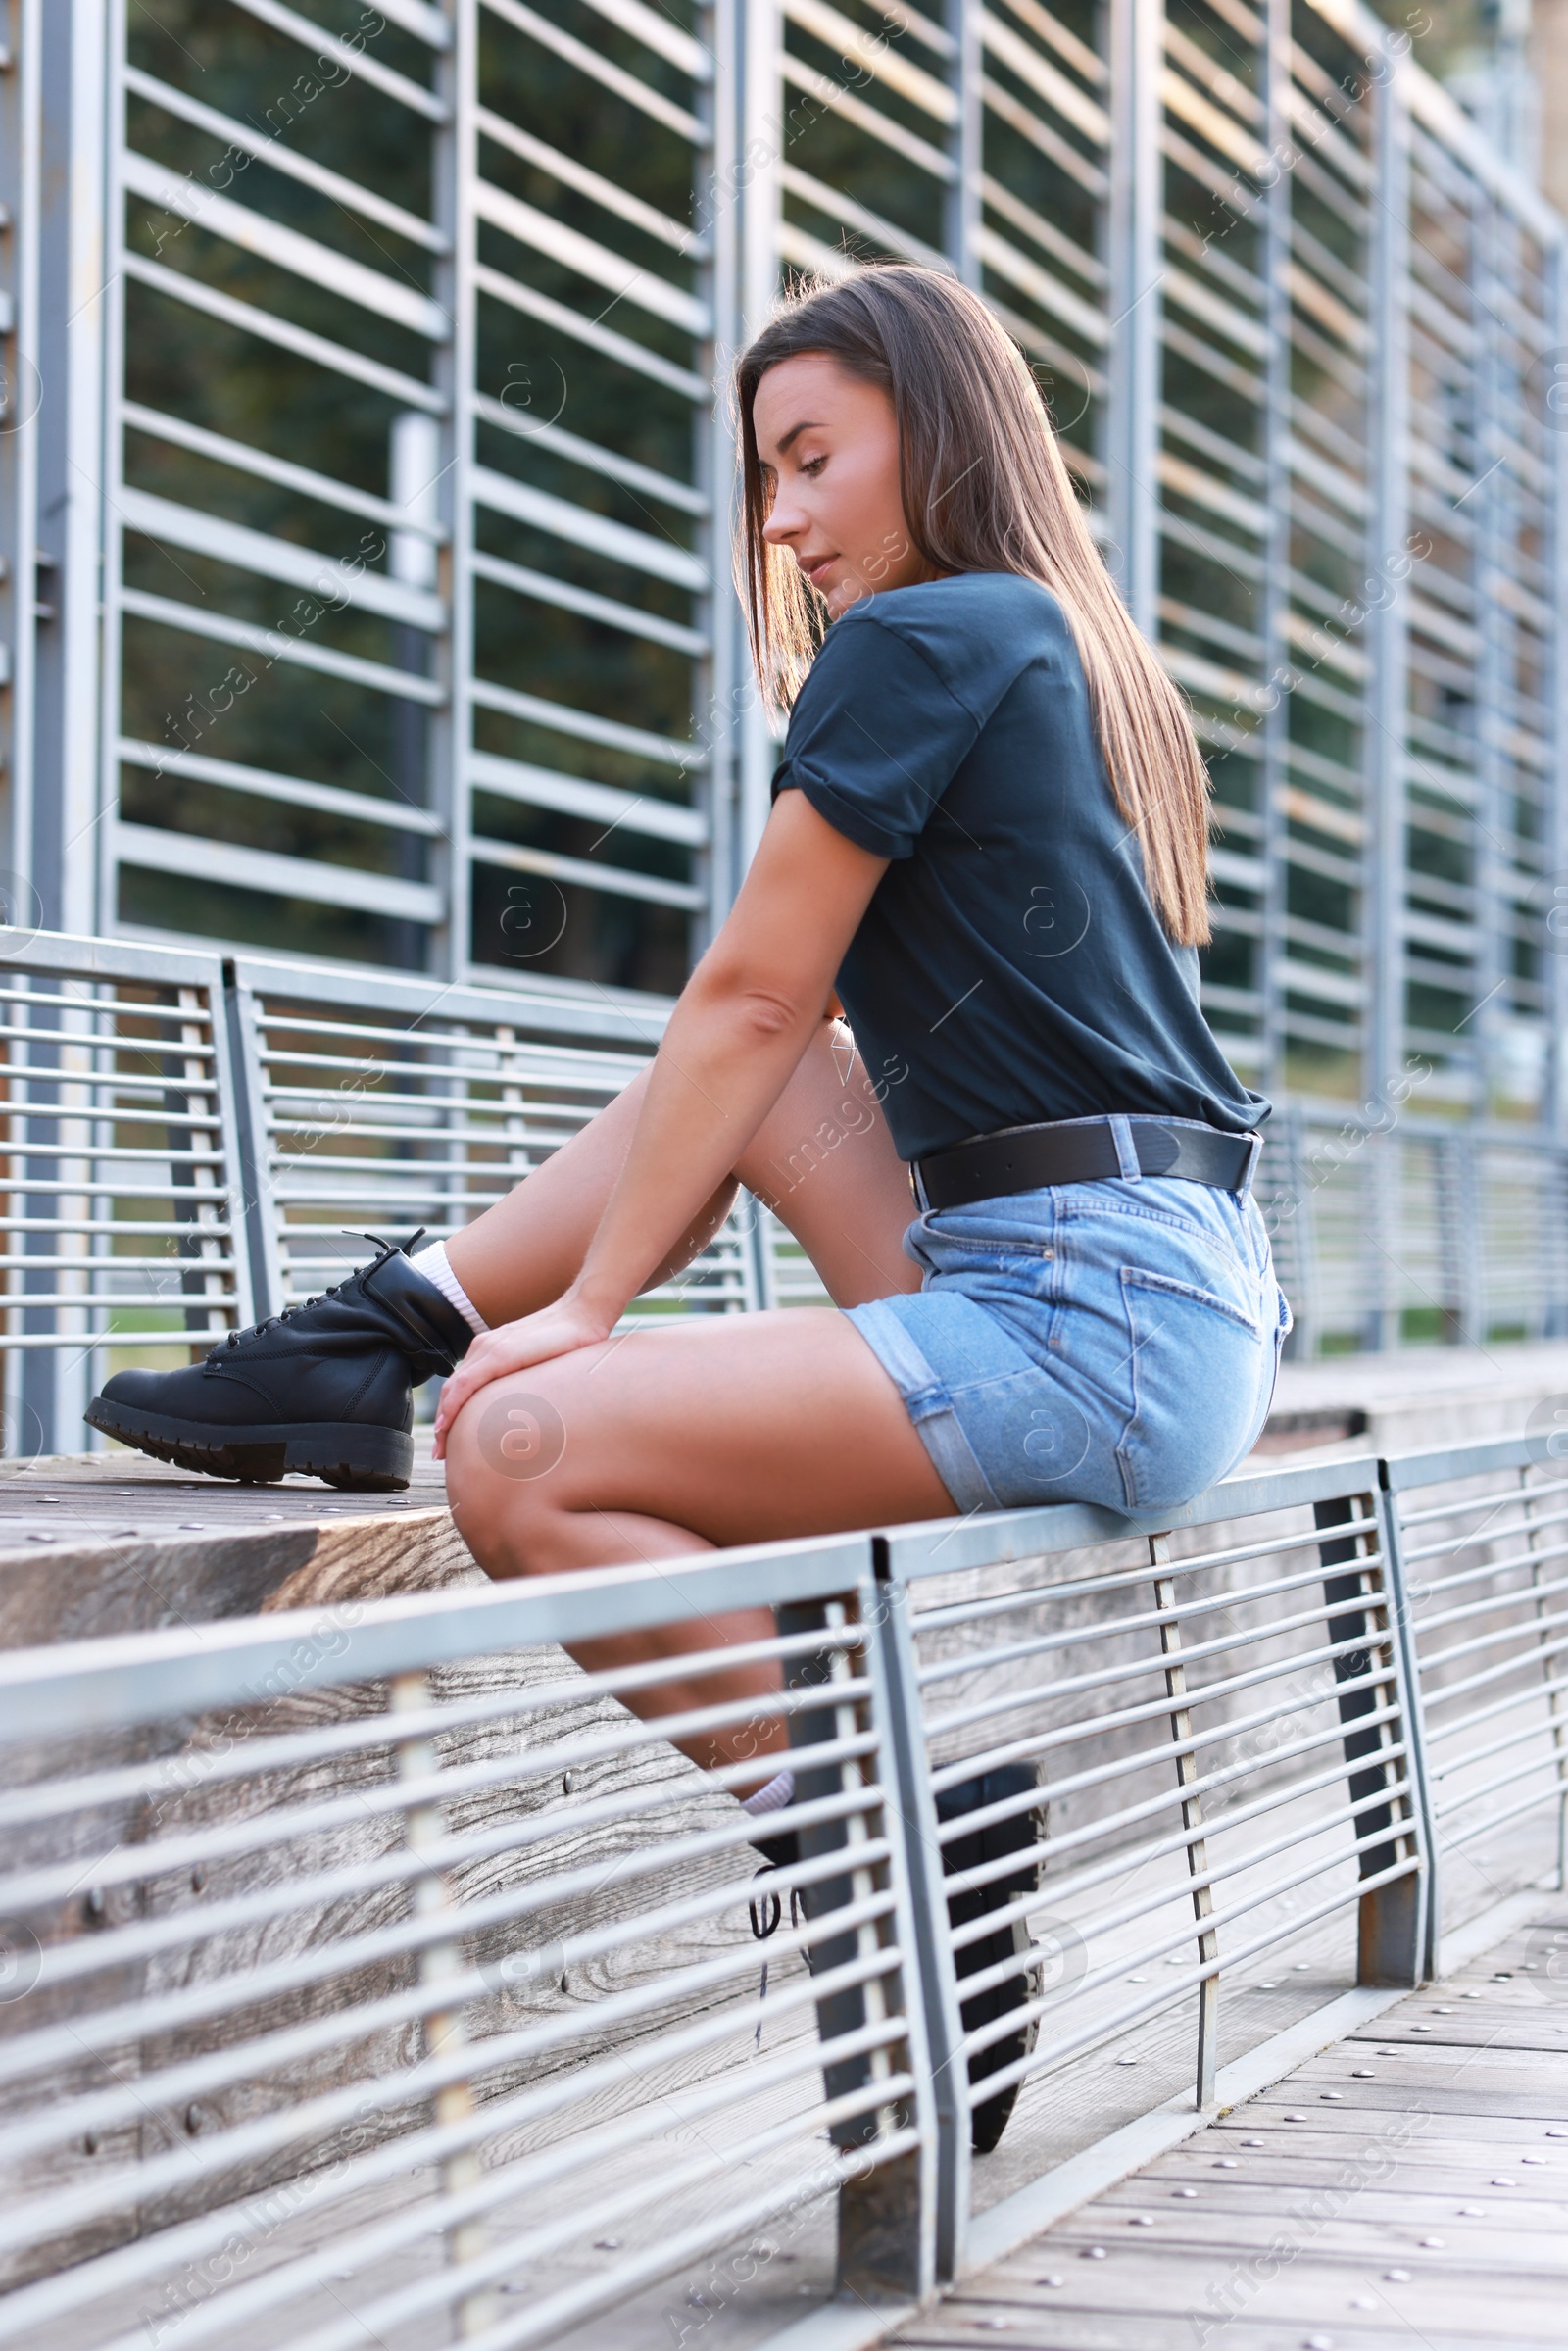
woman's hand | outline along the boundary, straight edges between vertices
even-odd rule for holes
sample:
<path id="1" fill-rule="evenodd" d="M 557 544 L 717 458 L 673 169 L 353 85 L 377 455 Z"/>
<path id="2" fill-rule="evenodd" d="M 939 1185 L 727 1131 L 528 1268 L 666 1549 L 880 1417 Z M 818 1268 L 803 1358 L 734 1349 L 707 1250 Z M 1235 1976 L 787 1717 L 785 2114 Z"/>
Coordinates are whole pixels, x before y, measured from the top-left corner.
<path id="1" fill-rule="evenodd" d="M 588 1305 L 568 1293 L 552 1305 L 477 1336 L 454 1373 L 444 1382 L 434 1431 L 434 1459 L 444 1459 L 446 1437 L 465 1403 L 480 1389 L 502 1377 L 608 1339 L 616 1318 Z"/>

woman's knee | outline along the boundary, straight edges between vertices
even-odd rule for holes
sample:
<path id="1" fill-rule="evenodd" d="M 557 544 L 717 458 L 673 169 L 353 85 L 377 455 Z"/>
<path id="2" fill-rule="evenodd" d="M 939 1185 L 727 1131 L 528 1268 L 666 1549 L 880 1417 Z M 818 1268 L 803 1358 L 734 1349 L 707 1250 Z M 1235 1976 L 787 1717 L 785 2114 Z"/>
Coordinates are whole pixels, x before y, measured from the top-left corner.
<path id="1" fill-rule="evenodd" d="M 551 1564 L 547 1528 L 557 1506 L 549 1480 L 564 1449 L 559 1415 L 545 1398 L 498 1385 L 475 1394 L 463 1408 L 448 1435 L 446 1452 L 448 1497 L 457 1529 L 480 1566 L 497 1579 L 548 1571 Z"/>

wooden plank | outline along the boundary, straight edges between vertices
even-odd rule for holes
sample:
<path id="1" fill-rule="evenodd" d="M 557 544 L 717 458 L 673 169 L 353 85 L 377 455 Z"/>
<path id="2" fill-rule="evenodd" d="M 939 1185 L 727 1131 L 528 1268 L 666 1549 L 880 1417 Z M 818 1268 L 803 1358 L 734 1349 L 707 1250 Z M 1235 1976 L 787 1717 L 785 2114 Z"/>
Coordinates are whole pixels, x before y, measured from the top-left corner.
<path id="1" fill-rule="evenodd" d="M 915 2346 L 965 2345 L 1005 2333 L 1031 2351 L 1167 2351 L 1223 2341 L 1226 2351 L 1392 2350 L 1417 2339 L 1430 2351 L 1512 2351 L 1564 2340 L 1568 2253 L 1568 2050 L 1559 2045 L 1559 2008 L 1524 1955 L 1560 1929 L 1544 1914 L 1452 1983 L 1420 1990 L 1061 2221 L 1016 2254 L 969 2279 L 943 2304 L 901 2328 L 897 2340 Z"/>
<path id="2" fill-rule="evenodd" d="M 1339 2349 L 1339 2322 L 1353 2318 L 1358 2300 L 1373 2305 L 1366 2317 L 1426 2338 L 1439 2326 L 1475 2345 L 1562 2344 L 1563 2295 L 1559 2279 L 1508 2277 L 1506 2297 L 1483 2268 L 1438 2267 L 1438 2256 L 1357 2261 L 1317 2255 L 1281 2226 L 1272 2244 L 1249 2257 L 1158 2248 L 1143 2254 L 1102 2241 L 1063 2243 L 1054 2230 L 1032 2265 L 995 2270 L 928 2320 L 904 2329 L 899 2339 L 912 2343 L 959 2341 L 999 2330 L 985 2321 L 1007 2316 L 1021 2343 L 1029 2343 L 1032 2312 L 1064 2305 L 1075 2312 L 1120 2315 L 1125 2327 L 1119 2351 L 1143 2351 L 1150 2320 L 1182 2313 L 1188 2345 L 1223 2338 L 1228 2348 L 1237 2320 L 1293 2322 L 1302 2334 L 1322 2327 Z"/>
<path id="3" fill-rule="evenodd" d="M 446 1509 L 442 1472 L 428 1457 L 427 1443 L 406 1494 L 341 1494 L 312 1479 L 254 1488 L 196 1477 L 128 1453 L 47 1458 L 0 1466 L 0 1648 L 38 1645 L 295 1606 L 371 1597 L 481 1579 Z"/>

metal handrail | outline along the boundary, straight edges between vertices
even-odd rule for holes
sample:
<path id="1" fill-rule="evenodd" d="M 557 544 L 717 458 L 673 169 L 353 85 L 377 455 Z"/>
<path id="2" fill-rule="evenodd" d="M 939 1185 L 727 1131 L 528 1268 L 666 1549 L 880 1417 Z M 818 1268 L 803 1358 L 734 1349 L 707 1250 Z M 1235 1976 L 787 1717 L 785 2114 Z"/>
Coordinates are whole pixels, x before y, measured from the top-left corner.
<path id="1" fill-rule="evenodd" d="M 1446 1493 L 1460 1515 L 1467 1589 L 1518 1634 L 1539 1626 L 1512 1524 L 1499 1531 L 1493 1592 L 1478 1591 L 1467 1504 L 1482 1480 L 1509 1521 L 1558 1483 L 1538 1440 L 1524 1437 L 1383 1462 L 1373 1457 L 1235 1477 L 1156 1526 L 1071 1504 L 570 1575 L 79 1642 L 0 1658 L 0 1739 L 25 1776 L 0 1809 L 0 1908 L 57 1906 L 36 1952 L 52 2014 L 0 2044 L 0 2076 L 47 2083 L 72 2046 L 162 2050 L 131 2085 L 71 2088 L 17 2124 L 67 2166 L 7 2213 L 0 2247 L 44 2246 L 40 2273 L 0 2304 L 0 2343 L 59 2320 L 116 2346 L 127 2295 L 165 2291 L 192 2346 L 266 2309 L 290 2312 L 291 2338 L 327 2351 L 336 2335 L 310 2303 L 334 2261 L 371 2265 L 397 2232 L 332 2217 L 340 2193 L 434 2166 L 409 2239 L 446 2245 L 440 2273 L 365 2284 L 386 2325 L 446 2303 L 481 2340 L 546 2340 L 494 2300 L 510 2267 L 535 2259 L 550 2327 L 601 2310 L 725 2240 L 734 2213 L 695 2219 L 704 2179 L 785 2166 L 741 2211 L 839 2202 L 843 2278 L 867 2298 L 913 2299 L 963 2266 L 976 2190 L 968 2140 L 981 2094 L 1125 2049 L 1158 2017 L 1197 2001 L 1197 2117 L 1212 2097 L 1219 1996 L 1242 1969 L 1355 1915 L 1358 1982 L 1407 1984 L 1431 1968 L 1446 1860 L 1498 1821 L 1516 1832 L 1568 1800 L 1555 1642 L 1525 1647 L 1539 1701 L 1499 1741 L 1478 1709 L 1430 1727 L 1443 1662 L 1402 1565 L 1403 1511 L 1431 1530 Z M 668 1733 L 735 1721 L 735 1703 L 589 1731 L 580 1711 L 713 1665 L 713 1653 L 579 1677 L 552 1667 L 474 1691 L 464 1679 L 553 1645 L 765 1605 L 780 1629 L 740 1655 L 777 1658 L 787 1687 L 754 1711 L 790 1722 L 801 1853 L 776 1879 L 784 1911 L 760 1997 L 745 1994 L 756 1946 L 729 1940 L 750 1826 L 722 1794 L 757 1771 L 731 1764 L 701 1794 L 662 1773 Z M 291 2164 L 321 2238 L 196 2306 L 188 2278 L 236 2227 L 246 2163 Z M 943 1846 L 1035 1808 L 1050 1803 L 1041 1889 L 1008 1893 L 983 1923 L 951 1920 L 948 1900 L 1007 1877 L 1004 1857 L 943 1871 Z M 571 2214 L 548 2196 L 566 2178 L 595 2180 L 592 2213 L 646 2214 L 666 2177 L 673 2205 L 592 2284 L 552 2285 Z M 948 1676 L 921 1678 L 920 1651 L 969 1641 L 960 1665 L 1034 1723 L 991 1755 L 949 1760 Z M 722 2162 L 626 2172 L 633 2151 L 662 2143 L 652 2085 L 727 2048 L 732 2061 L 691 2092 L 721 2136 Z M 193 2150 L 83 2170 L 69 2151 L 169 2102 L 205 2116 Z M 1048 1782 L 942 1823 L 934 1793 L 989 1761 L 1036 1757 Z M 390 2057 L 335 2088 L 319 2070 L 395 2022 L 424 2040 L 417 2098 Z M 126 2198 L 170 2196 L 165 2226 L 118 2248 L 74 2250 L 70 2229 L 101 2228 Z M 529 1995 L 554 1968 L 600 1990 L 542 2016 L 493 2008 L 510 1968 Z M 205 1871 L 286 1865 L 287 1885 L 169 1897 Z M 1043 1915 L 1066 1974 L 1043 1984 L 1040 1944 L 999 1952 L 997 1931 Z M 245 1936 L 342 1915 L 348 1923 L 246 1962 Z M 95 1884 L 101 1921 L 85 1945 L 57 1910 L 71 1884 Z M 372 2135 L 320 2175 L 320 2138 L 355 2111 Z M 552 2219 L 507 2220 L 510 2186 L 537 2177 Z M 206 1938 L 232 1961 L 185 1983 L 176 1956 Z M 143 1821 L 94 1872 L 86 1828 Z M 272 2106 L 230 2116 L 222 2103 L 256 2081 L 277 2084 Z M 1316 1546 L 1317 1606 L 1304 1574 L 1256 1564 Z M 104 1742 L 149 1735 L 170 1753 L 117 1761 Z M 229 1726 L 212 1773 L 193 1725 Z M 146 1919 L 116 1911 L 137 1886 L 163 1890 Z M 1098 1676 L 1087 1658 L 1085 1609 L 1104 1649 Z M 319 1719 L 335 1691 L 354 1698 L 342 1722 Z M 743 2057 L 752 2039 L 783 2033 L 771 2056 Z M 469 1818 L 497 1797 L 522 1812 Z M 361 1853 L 352 1837 L 403 1837 Z"/>

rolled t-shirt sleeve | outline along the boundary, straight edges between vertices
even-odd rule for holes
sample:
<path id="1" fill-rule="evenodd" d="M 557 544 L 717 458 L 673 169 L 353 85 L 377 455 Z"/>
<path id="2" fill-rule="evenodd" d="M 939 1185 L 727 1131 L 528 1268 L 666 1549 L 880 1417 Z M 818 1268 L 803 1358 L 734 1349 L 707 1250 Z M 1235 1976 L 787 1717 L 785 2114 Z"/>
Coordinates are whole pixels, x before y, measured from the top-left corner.
<path id="1" fill-rule="evenodd" d="M 888 859 L 907 858 L 937 804 L 980 731 L 979 722 L 953 694 L 923 654 L 869 613 L 849 613 L 831 628 L 794 708 L 783 760 L 773 779 L 772 794 L 799 787 L 826 821 L 856 845 Z"/>

